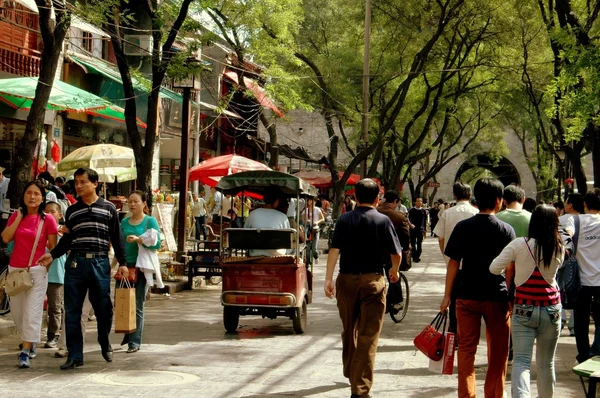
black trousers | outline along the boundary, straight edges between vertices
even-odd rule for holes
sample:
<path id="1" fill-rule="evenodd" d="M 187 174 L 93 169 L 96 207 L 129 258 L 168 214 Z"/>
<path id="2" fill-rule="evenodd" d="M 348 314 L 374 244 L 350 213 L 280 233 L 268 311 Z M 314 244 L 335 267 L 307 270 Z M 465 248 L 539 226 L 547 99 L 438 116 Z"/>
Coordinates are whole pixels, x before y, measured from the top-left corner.
<path id="1" fill-rule="evenodd" d="M 388 292 L 387 290 L 386 299 L 387 306 L 389 309 L 389 306 L 403 302 L 403 294 L 402 287 L 400 279 L 396 282 L 392 283 L 389 276 L 389 271 L 393 265 L 389 264 L 385 264 L 384 267 L 387 279 L 389 283 Z"/>
<path id="2" fill-rule="evenodd" d="M 577 301 L 574 307 L 575 335 L 576 344 L 578 352 L 577 359 L 580 364 L 594 355 L 599 355 L 600 351 L 596 345 L 598 342 L 590 346 L 589 335 L 590 313 L 590 307 L 596 330 L 600 328 L 600 286 L 583 286 L 577 298 Z"/>
<path id="3" fill-rule="evenodd" d="M 411 244 L 412 248 L 412 256 L 413 260 L 415 260 L 420 259 L 422 251 L 423 231 L 422 231 L 415 228 L 410 231 Z"/>

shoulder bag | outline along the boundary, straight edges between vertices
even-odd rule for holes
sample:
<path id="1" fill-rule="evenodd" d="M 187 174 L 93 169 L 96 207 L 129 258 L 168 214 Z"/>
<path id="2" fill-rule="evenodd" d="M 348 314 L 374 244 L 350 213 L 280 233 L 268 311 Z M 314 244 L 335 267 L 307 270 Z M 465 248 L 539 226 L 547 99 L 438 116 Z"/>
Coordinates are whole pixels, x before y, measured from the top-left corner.
<path id="1" fill-rule="evenodd" d="M 576 257 L 580 226 L 580 220 L 578 215 L 574 216 L 575 229 L 573 237 L 573 252 L 564 262 L 562 266 L 558 269 L 556 277 L 559 286 L 562 306 L 566 309 L 572 309 L 576 306 L 576 301 L 582 287 L 579 266 Z"/>
<path id="2" fill-rule="evenodd" d="M 6 293 L 10 296 L 14 296 L 26 292 L 33 286 L 33 282 L 30 270 L 32 264 L 43 226 L 45 220 L 40 219 L 34 244 L 31 253 L 28 265 L 26 269 L 14 271 L 11 272 L 7 275 L 5 289 Z"/>

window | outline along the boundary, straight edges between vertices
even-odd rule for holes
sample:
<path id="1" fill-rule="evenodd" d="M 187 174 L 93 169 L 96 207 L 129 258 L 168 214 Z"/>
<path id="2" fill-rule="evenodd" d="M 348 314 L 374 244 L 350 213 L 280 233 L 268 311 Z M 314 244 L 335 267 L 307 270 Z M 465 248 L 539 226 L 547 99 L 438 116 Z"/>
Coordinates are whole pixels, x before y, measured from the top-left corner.
<path id="1" fill-rule="evenodd" d="M 87 51 L 87 52 L 92 53 L 93 47 L 93 38 L 92 34 L 88 32 L 82 31 L 82 48 Z"/>

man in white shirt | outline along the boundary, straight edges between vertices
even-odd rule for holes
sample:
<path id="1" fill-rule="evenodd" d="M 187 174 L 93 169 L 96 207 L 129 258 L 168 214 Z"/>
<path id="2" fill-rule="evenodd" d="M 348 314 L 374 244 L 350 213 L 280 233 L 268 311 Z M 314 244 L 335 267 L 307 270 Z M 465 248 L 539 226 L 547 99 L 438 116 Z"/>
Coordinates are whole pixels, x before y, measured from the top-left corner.
<path id="1" fill-rule="evenodd" d="M 564 214 L 559 217 L 559 229 L 563 236 L 566 232 L 566 228 L 569 220 L 575 215 L 579 215 L 584 213 L 583 195 L 576 193 L 570 193 L 568 196 L 564 205 Z M 562 328 L 566 324 L 569 330 L 570 336 L 575 336 L 574 323 L 574 317 L 571 310 L 563 309 L 562 312 Z M 567 322 L 567 315 L 569 315 L 569 318 Z"/>
<path id="2" fill-rule="evenodd" d="M 459 222 L 469 218 L 479 213 L 479 210 L 474 207 L 470 204 L 470 200 L 472 192 L 471 188 L 468 184 L 461 182 L 456 182 L 453 186 L 453 195 L 457 202 L 456 206 L 447 209 L 439 213 L 439 219 L 433 232 L 438 238 L 439 247 L 447 265 L 450 258 L 444 255 L 444 251 L 447 243 L 455 227 Z M 456 299 L 453 293 L 449 309 L 449 332 L 457 333 L 457 324 L 455 308 L 456 303 Z M 439 208 L 443 207 L 442 203 Z"/>
<path id="3" fill-rule="evenodd" d="M 210 216 L 214 218 L 221 214 L 221 209 L 222 205 L 223 197 L 222 193 L 217 191 L 215 187 L 211 187 L 210 189 L 212 194 L 213 195 L 212 200 L 214 204 L 212 206 L 209 210 L 210 212 Z"/>
<path id="4" fill-rule="evenodd" d="M 206 223 L 206 217 L 207 211 L 206 202 L 203 197 L 205 193 L 202 191 L 199 196 L 195 192 L 193 195 L 193 216 L 195 220 L 195 236 L 196 240 L 200 240 L 200 231 L 202 233 L 204 240 L 207 240 L 207 233 L 205 225 Z"/>
<path id="5" fill-rule="evenodd" d="M 244 224 L 244 228 L 270 228 L 279 229 L 290 228 L 290 224 L 286 214 L 276 210 L 279 205 L 280 200 L 282 196 L 280 191 L 276 188 L 274 188 L 265 190 L 263 197 L 264 197 L 265 206 L 251 211 Z M 252 249 L 250 252 L 250 256 L 266 256 L 271 257 L 288 254 L 286 249 L 272 249 L 264 250 Z"/>
<path id="6" fill-rule="evenodd" d="M 578 296 L 574 309 L 576 346 L 578 351 L 577 360 L 580 364 L 592 356 L 600 355 L 600 348 L 594 343 L 590 348 L 589 337 L 589 318 L 591 308 L 597 334 L 600 330 L 600 189 L 596 188 L 584 194 L 584 207 L 585 213 L 579 216 L 580 224 L 576 256 L 579 266 L 582 288 Z M 568 220 L 566 229 L 568 234 L 573 236 L 575 229 L 575 216 Z"/>

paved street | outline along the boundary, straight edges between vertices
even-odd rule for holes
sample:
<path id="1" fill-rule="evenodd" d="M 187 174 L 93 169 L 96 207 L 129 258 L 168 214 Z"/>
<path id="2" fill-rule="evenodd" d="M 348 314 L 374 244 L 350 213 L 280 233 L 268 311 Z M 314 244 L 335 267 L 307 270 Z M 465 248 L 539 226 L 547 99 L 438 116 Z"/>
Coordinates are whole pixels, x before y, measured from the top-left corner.
<path id="1" fill-rule="evenodd" d="M 323 294 L 325 260 L 323 256 L 316 267 L 314 303 L 309 306 L 308 333 L 295 336 L 290 319 L 241 318 L 238 334 L 225 334 L 221 321 L 220 286 L 212 286 L 176 294 L 171 297 L 156 295 L 147 303 L 143 350 L 135 354 L 128 354 L 119 346 L 121 335 L 112 335 L 115 362 L 108 364 L 102 359 L 99 347 L 95 341 L 95 322 L 89 322 L 86 340 L 85 367 L 72 371 L 61 371 L 57 368 L 65 360 L 53 358 L 54 349 L 41 349 L 30 370 L 20 370 L 16 368 L 18 337 L 0 334 L 0 397 L 168 397 L 346 397 L 350 395 L 349 384 L 342 374 L 340 328 L 335 301 L 326 299 Z M 435 315 L 441 299 L 445 270 L 436 240 L 429 238 L 425 241 L 423 260 L 408 272 L 411 292 L 409 312 L 403 323 L 395 324 L 386 316 L 377 356 L 374 387 L 371 394 L 375 397 L 456 397 L 457 376 L 442 376 L 428 372 L 428 359 L 416 351 L 412 343 L 413 338 Z M 575 342 L 567 333 L 560 338 L 556 363 L 558 383 L 556 397 L 583 397 L 580 381 L 569 371 L 575 362 Z M 476 363 L 479 396 L 483 396 L 483 381 L 486 370 L 486 348 L 481 344 Z M 507 393 L 510 397 L 510 374 L 507 381 Z M 533 370 L 532 379 L 537 377 Z"/>

